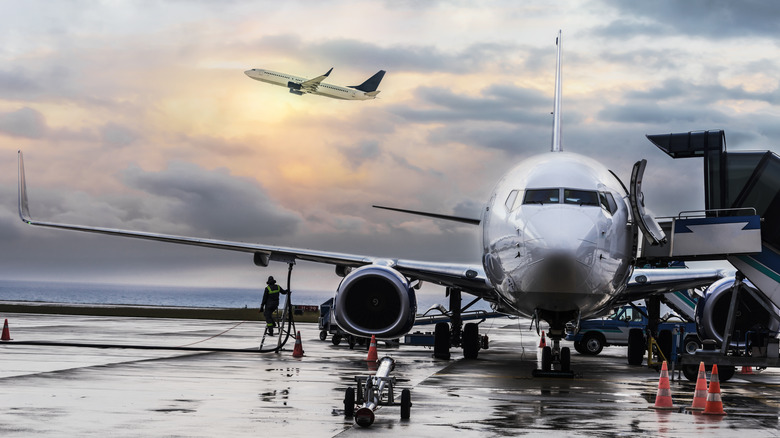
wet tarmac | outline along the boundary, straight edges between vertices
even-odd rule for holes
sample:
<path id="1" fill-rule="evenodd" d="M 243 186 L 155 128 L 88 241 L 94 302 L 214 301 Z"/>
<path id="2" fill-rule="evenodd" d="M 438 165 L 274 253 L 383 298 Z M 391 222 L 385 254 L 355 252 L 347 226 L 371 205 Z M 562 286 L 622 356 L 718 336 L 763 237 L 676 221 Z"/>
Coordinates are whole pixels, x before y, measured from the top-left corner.
<path id="1" fill-rule="evenodd" d="M 767 370 L 748 376 L 737 374 L 731 381 L 721 383 L 725 418 L 686 414 L 682 407 L 690 405 L 695 385 L 682 378 L 671 382 L 673 400 L 679 411 L 659 412 L 652 409 L 659 384 L 656 370 L 625 365 L 625 348 L 611 347 L 593 358 L 572 353 L 573 379 L 532 378 L 539 341 L 526 320 L 490 319 L 480 327 L 491 339 L 490 349 L 481 351 L 478 360 L 465 361 L 456 349 L 450 361 L 434 360 L 429 348 L 405 346 L 390 348 L 380 343 L 378 356 L 391 355 L 396 361 L 397 390 L 412 389 L 411 419 L 401 421 L 399 407 L 380 407 L 375 422 L 370 428 L 360 428 L 343 415 L 344 392 L 357 375 L 369 375 L 365 350 L 319 341 L 316 324 L 299 324 L 305 356 L 292 358 L 293 341 L 289 342 L 282 353 L 256 353 L 262 328 L 255 322 L 20 314 L 7 314 L 12 342 L 0 342 L 0 434 L 4 436 L 171 436 L 194 437 L 230 436 L 345 437 L 374 435 L 431 436 L 702 436 L 778 436 L 780 409 L 780 370 Z M 234 351 L 155 350 L 112 347 L 108 345 L 175 347 L 182 346 L 238 350 Z M 105 348 L 62 346 L 55 343 L 100 344 Z M 23 345 L 35 341 L 47 343 L 43 345 Z"/>

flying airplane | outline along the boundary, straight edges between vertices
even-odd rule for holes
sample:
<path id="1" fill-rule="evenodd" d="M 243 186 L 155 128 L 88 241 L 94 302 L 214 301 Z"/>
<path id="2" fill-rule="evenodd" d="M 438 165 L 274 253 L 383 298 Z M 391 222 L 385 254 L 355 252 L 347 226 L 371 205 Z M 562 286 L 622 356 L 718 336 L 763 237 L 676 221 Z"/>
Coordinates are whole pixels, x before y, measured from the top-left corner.
<path id="1" fill-rule="evenodd" d="M 375 99 L 379 91 L 377 89 L 386 71 L 381 70 L 365 81 L 361 85 L 342 87 L 321 82 L 327 78 L 333 69 L 332 67 L 327 73 L 312 79 L 308 79 L 286 74 L 263 69 L 252 69 L 244 72 L 248 77 L 260 81 L 289 88 L 290 93 L 298 95 L 303 95 L 309 93 L 337 99 L 348 100 L 364 100 Z"/>
<path id="2" fill-rule="evenodd" d="M 596 160 L 563 150 L 561 132 L 561 40 L 559 31 L 557 41 L 557 58 L 551 151 L 521 162 L 498 181 L 478 219 L 385 207 L 394 210 L 445 220 L 453 220 L 479 227 L 482 237 L 481 265 L 386 258 L 295 248 L 40 221 L 32 219 L 29 212 L 22 155 L 19 151 L 19 211 L 22 221 L 32 225 L 252 253 L 256 265 L 265 267 L 272 262 L 290 263 L 305 261 L 335 265 L 336 274 L 343 278 L 337 289 L 333 309 L 337 325 L 355 336 L 390 339 L 399 337 L 411 330 L 416 316 L 416 290 L 424 281 L 444 286 L 453 297 L 464 292 L 486 300 L 499 312 L 532 318 L 539 330 L 539 320 L 549 324 L 548 335 L 553 345 L 542 352 L 542 369 L 548 371 L 553 363 L 563 371 L 570 371 L 570 350 L 559 345 L 567 323 L 605 314 L 616 305 L 637 299 L 644 294 L 659 293 L 710 284 L 725 275 L 718 269 L 634 269 L 640 230 L 651 243 L 663 244 L 666 238 L 657 223 L 644 209 L 641 182 L 646 161 L 642 160 L 635 165 L 630 190 L 609 170 Z M 466 358 L 476 358 L 481 342 L 476 323 L 466 324 L 461 334 L 459 325 L 437 324 L 435 352 L 445 350 L 448 358 L 452 338 L 457 337 Z"/>

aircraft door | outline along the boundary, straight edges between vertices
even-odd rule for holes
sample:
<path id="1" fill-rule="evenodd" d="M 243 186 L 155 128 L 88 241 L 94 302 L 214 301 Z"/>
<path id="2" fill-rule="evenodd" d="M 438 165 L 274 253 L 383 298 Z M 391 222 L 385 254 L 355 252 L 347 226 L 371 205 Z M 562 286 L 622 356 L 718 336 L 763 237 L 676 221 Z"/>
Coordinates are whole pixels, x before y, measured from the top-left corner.
<path id="1" fill-rule="evenodd" d="M 635 163 L 633 167 L 630 184 L 630 189 L 629 200 L 634 218 L 634 220 L 648 240 L 654 245 L 661 245 L 667 242 L 665 234 L 659 225 L 652 216 L 645 211 L 644 196 L 641 190 L 642 180 L 647 161 L 643 159 Z"/>

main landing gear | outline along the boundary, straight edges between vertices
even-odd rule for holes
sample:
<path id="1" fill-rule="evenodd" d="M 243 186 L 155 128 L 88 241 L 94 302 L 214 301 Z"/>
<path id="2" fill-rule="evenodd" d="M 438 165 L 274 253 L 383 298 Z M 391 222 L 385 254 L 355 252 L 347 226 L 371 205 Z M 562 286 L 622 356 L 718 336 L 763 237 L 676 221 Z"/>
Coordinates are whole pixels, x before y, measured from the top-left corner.
<path id="1" fill-rule="evenodd" d="M 468 323 L 464 326 L 462 322 L 462 313 L 479 300 L 479 297 L 461 309 L 461 291 L 453 288 L 446 289 L 450 299 L 449 313 L 451 325 L 445 322 L 440 322 L 435 325 L 434 340 L 434 357 L 440 359 L 450 360 L 450 347 L 462 347 L 465 359 L 476 359 L 480 349 L 487 349 L 489 345 L 487 336 L 479 336 L 478 323 Z"/>

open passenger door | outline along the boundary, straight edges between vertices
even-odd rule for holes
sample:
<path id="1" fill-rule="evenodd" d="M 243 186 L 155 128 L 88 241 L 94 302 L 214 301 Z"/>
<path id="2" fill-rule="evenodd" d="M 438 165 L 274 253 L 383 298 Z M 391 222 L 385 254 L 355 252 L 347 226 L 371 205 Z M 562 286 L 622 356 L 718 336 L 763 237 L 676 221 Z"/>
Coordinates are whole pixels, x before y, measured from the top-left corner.
<path id="1" fill-rule="evenodd" d="M 642 180 L 647 161 L 643 158 L 633 166 L 630 184 L 630 189 L 629 200 L 636 225 L 638 226 L 651 244 L 656 245 L 664 245 L 667 241 L 666 236 L 662 229 L 655 219 L 645 211 L 644 196 L 641 190 Z"/>

